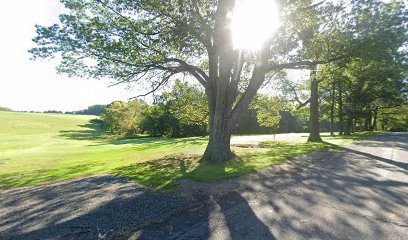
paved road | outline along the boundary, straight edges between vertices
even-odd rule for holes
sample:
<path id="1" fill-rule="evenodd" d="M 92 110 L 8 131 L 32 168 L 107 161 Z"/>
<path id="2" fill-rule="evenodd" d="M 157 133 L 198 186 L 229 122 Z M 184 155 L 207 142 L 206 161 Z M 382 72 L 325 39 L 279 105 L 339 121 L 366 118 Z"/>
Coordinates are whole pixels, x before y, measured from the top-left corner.
<path id="1" fill-rule="evenodd" d="M 316 153 L 291 160 L 279 167 L 267 169 L 257 173 L 215 184 L 193 183 L 185 180 L 177 191 L 164 193 L 150 191 L 120 178 L 109 176 L 101 176 L 37 187 L 32 187 L 0 192 L 0 239 L 306 239 L 408 239 L 408 134 L 396 133 L 389 133 L 350 145 L 345 151 Z"/>
<path id="2" fill-rule="evenodd" d="M 282 133 L 284 134 L 268 135 L 244 135 L 240 136 L 240 135 L 232 137 L 231 142 L 232 145 L 246 145 L 251 144 L 255 145 L 265 141 L 275 141 L 273 140 L 280 141 L 300 142 L 302 143 L 306 142 L 307 139 L 309 135 L 308 133 Z M 324 135 L 329 136 L 330 133 L 322 133 L 322 137 Z"/>

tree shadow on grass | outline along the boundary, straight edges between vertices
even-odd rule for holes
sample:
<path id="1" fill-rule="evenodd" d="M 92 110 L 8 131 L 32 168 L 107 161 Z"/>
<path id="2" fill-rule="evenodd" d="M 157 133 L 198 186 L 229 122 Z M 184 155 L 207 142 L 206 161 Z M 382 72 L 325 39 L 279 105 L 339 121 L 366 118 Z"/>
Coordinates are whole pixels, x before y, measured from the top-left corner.
<path id="1" fill-rule="evenodd" d="M 45 170 L 40 170 L 28 172 L 14 172 L 10 173 L 0 174 L 0 189 L 5 189 L 16 188 L 34 185 L 37 185 L 41 183 L 54 181 L 59 180 L 66 180 L 81 176 L 81 177 L 93 174 L 92 169 L 98 166 L 100 164 L 92 163 L 87 164 L 80 164 L 69 167 L 60 168 Z M 89 174 L 85 173 L 89 170 Z"/>
<path id="2" fill-rule="evenodd" d="M 242 158 L 236 158 L 228 162 L 222 163 L 210 163 L 200 162 L 200 155 L 192 155 L 174 154 L 163 158 L 139 163 L 124 167 L 117 168 L 112 172 L 117 175 L 125 177 L 145 186 L 163 189 L 167 189 L 175 187 L 177 180 L 186 179 L 208 182 L 214 182 L 239 176 L 255 171 L 255 169 L 252 165 L 248 164 L 250 160 L 245 160 Z"/>
<path id="3" fill-rule="evenodd" d="M 78 130 L 64 130 L 59 132 L 59 136 L 66 139 L 73 140 L 77 140 L 94 141 L 90 146 L 118 145 L 124 145 L 128 144 L 135 145 L 144 145 L 149 144 L 149 146 L 154 146 L 179 145 L 187 144 L 194 145 L 203 145 L 209 140 L 205 137 L 174 138 L 164 137 L 139 136 L 122 138 L 121 137 L 115 136 L 105 130 L 102 126 L 101 120 L 94 119 L 85 124 L 77 126 L 82 128 Z"/>
<path id="4" fill-rule="evenodd" d="M 274 143 L 266 143 L 262 146 L 266 149 L 241 149 L 232 160 L 220 163 L 214 163 L 200 162 L 200 155 L 188 155 L 178 154 L 172 155 L 159 159 L 148 161 L 114 169 L 113 173 L 133 180 L 145 186 L 157 188 L 170 188 L 174 187 L 177 180 L 187 179 L 204 182 L 215 182 L 241 176 L 281 163 L 286 160 L 297 156 L 317 151 L 328 149 L 340 149 L 337 145 L 324 142 L 318 143 L 290 144 L 292 143 L 272 142 Z"/>
<path id="5" fill-rule="evenodd" d="M 103 136 L 104 137 L 108 136 L 107 132 L 102 128 L 102 124 L 100 120 L 96 119 L 91 119 L 87 124 L 79 125 L 77 126 L 82 128 L 79 130 L 63 130 L 59 132 L 59 136 L 67 139 L 74 140 L 103 140 Z"/>
<path id="6" fill-rule="evenodd" d="M 136 182 L 145 186 L 157 188 L 170 188 L 174 187 L 174 181 L 181 178 L 185 177 L 187 173 L 195 169 L 198 165 L 198 156 L 171 155 L 160 159 L 154 160 L 138 163 L 128 166 L 117 168 L 113 171 L 114 174 L 128 178 Z"/>

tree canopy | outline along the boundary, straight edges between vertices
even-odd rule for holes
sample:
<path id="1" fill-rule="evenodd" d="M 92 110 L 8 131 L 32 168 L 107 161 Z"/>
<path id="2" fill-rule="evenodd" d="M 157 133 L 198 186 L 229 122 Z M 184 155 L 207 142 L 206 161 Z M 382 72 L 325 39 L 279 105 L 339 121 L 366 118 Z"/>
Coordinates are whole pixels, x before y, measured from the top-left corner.
<path id="1" fill-rule="evenodd" d="M 205 89 L 208 101 L 210 139 L 203 160 L 214 161 L 224 161 L 231 158 L 230 141 L 231 134 L 241 115 L 261 87 L 273 76 L 284 69 L 314 68 L 320 64 L 324 64 L 353 57 L 381 57 L 388 49 L 390 39 L 401 36 L 401 32 L 406 31 L 406 12 L 401 0 L 386 4 L 378 0 L 340 1 L 336 3 L 331 1 L 316 2 L 311 0 L 276 0 L 279 10 L 280 26 L 270 38 L 256 52 L 233 48 L 230 13 L 234 11 L 236 0 L 167 0 L 61 0 L 69 12 L 60 16 L 60 22 L 51 26 L 37 26 L 37 37 L 33 38 L 37 46 L 30 50 L 34 58 L 48 58 L 58 55 L 61 59 L 58 71 L 73 76 L 115 79 L 117 84 L 125 83 L 148 84 L 153 92 L 177 74 L 188 75 L 197 80 Z M 373 48 L 385 50 L 371 53 Z M 318 102 L 312 100 L 313 106 Z"/>

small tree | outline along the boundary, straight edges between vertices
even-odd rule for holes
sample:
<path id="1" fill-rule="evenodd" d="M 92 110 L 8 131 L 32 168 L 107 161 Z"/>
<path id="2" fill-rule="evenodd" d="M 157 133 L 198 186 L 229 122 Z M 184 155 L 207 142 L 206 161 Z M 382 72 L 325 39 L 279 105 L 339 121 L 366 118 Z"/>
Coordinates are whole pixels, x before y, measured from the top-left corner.
<path id="1" fill-rule="evenodd" d="M 279 129 L 279 125 L 281 118 L 281 112 L 286 109 L 286 103 L 283 99 L 275 97 L 273 98 L 261 95 L 256 98 L 256 99 L 252 104 L 251 108 L 256 109 L 257 121 L 261 126 L 269 128 L 274 135 L 278 134 Z"/>

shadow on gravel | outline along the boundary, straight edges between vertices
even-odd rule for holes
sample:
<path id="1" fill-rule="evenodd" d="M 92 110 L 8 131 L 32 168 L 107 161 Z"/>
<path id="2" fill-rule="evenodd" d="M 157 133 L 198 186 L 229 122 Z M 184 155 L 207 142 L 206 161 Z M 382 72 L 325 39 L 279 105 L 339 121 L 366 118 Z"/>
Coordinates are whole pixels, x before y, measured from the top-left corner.
<path id="1" fill-rule="evenodd" d="M 265 239 L 272 240 L 276 239 L 263 221 L 255 214 L 247 200 L 237 192 L 234 192 L 223 199 L 215 199 L 210 196 L 208 204 L 202 204 L 195 208 L 191 209 L 171 218 L 164 223 L 160 223 L 154 224 L 140 231 L 135 234 L 139 240 L 150 239 L 175 239 L 179 240 L 202 239 L 230 239 L 234 240 L 243 239 Z M 112 236 L 112 239 L 128 239 L 133 235 L 130 232 Z"/>
<path id="2" fill-rule="evenodd" d="M 0 239 L 5 240 L 14 239 L 99 239 L 111 235 L 113 230 L 118 231 L 125 229 L 134 229 L 148 223 L 160 220 L 191 203 L 191 198 L 167 193 L 150 191 L 128 182 L 122 178 L 110 176 L 89 178 L 52 185 L 47 187 L 43 186 L 19 189 L 2 192 L 0 198 Z"/>

